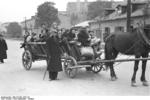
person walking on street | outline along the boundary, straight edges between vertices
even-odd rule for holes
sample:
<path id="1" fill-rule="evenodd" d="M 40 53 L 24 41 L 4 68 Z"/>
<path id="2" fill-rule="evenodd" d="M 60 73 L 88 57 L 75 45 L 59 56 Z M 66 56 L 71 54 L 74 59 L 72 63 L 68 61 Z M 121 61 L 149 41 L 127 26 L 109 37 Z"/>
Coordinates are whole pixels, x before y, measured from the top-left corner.
<path id="1" fill-rule="evenodd" d="M 6 43 L 5 39 L 4 39 L 2 34 L 0 34 L 0 62 L 3 63 L 4 63 L 4 59 L 7 59 L 7 52 L 6 52 L 8 48 Z"/>

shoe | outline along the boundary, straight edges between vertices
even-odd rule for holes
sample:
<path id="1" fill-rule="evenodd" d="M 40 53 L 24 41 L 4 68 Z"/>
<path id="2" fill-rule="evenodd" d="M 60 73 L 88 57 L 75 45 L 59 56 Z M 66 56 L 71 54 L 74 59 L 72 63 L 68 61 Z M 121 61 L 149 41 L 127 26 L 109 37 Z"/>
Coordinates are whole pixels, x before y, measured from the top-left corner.
<path id="1" fill-rule="evenodd" d="M 86 67 L 86 71 L 91 71 L 91 67 Z"/>
<path id="2" fill-rule="evenodd" d="M 2 60 L 0 60 L 1 63 L 4 63 L 4 61 Z"/>
<path id="3" fill-rule="evenodd" d="M 58 80 L 57 76 L 56 78 L 52 78 L 50 79 L 51 81 L 54 80 Z"/>
<path id="4" fill-rule="evenodd" d="M 57 79 L 49 79 L 49 81 L 52 81 Z"/>

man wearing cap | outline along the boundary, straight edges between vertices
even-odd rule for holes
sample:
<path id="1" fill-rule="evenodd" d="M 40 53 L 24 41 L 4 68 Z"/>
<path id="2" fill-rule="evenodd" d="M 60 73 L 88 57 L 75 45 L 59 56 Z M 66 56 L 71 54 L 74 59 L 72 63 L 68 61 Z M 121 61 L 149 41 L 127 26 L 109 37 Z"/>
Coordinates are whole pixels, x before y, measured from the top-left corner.
<path id="1" fill-rule="evenodd" d="M 38 41 L 44 42 L 42 41 L 46 41 L 46 40 L 49 36 L 49 31 L 46 25 L 44 24 L 42 24 L 42 25 L 41 29 L 42 27 L 41 34 L 39 36 L 40 40 Z"/>

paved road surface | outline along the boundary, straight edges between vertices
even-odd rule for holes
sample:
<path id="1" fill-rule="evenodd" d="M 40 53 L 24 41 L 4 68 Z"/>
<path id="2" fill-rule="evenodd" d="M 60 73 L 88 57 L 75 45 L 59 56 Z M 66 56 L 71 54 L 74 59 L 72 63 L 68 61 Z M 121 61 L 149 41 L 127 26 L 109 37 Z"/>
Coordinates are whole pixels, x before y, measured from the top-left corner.
<path id="1" fill-rule="evenodd" d="M 149 95 L 150 97 L 150 87 L 143 87 L 140 81 L 141 67 L 139 67 L 139 69 L 137 77 L 137 81 L 138 87 L 131 87 L 130 84 L 130 80 L 132 75 L 133 69 L 133 62 L 130 62 L 122 63 L 115 67 L 116 73 L 119 79 L 118 80 L 114 82 L 110 81 L 109 71 L 107 72 L 102 71 L 98 74 L 94 74 L 91 72 L 87 72 L 83 69 L 79 70 L 78 74 L 75 79 L 72 79 L 68 78 L 62 71 L 59 75 L 59 80 L 55 81 L 48 81 L 48 74 L 45 79 L 46 80 L 42 80 L 45 68 L 46 68 L 46 62 L 44 61 L 40 61 L 33 63 L 33 65 L 30 71 L 27 71 L 23 68 L 21 60 L 23 49 L 20 49 L 20 42 L 13 40 L 7 40 L 9 50 L 8 51 L 8 60 L 6 60 L 4 64 L 0 64 L 0 95 L 28 95 L 37 96 L 64 95 L 68 96 L 69 95 L 73 95 L 78 96 L 82 95 L 86 96 L 88 95 L 92 96 L 94 95 L 98 96 L 105 95 L 105 96 L 110 95 L 117 95 L 115 96 L 122 95 Z M 148 63 L 146 75 L 148 81 L 149 80 L 150 82 L 150 63 Z M 121 56 L 122 58 L 126 58 L 125 56 Z"/>

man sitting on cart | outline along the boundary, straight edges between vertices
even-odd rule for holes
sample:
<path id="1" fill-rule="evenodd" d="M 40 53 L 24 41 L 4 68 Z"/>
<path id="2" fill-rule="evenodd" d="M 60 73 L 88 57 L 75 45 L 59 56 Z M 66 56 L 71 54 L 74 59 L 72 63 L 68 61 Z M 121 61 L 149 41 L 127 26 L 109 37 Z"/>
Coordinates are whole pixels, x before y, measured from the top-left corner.
<path id="1" fill-rule="evenodd" d="M 42 28 L 41 33 L 39 36 L 39 41 L 41 42 L 46 41 L 46 40 L 49 36 L 49 31 L 48 27 L 44 24 L 42 24 Z"/>

